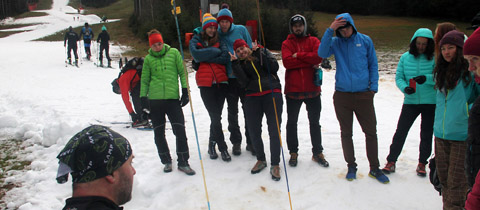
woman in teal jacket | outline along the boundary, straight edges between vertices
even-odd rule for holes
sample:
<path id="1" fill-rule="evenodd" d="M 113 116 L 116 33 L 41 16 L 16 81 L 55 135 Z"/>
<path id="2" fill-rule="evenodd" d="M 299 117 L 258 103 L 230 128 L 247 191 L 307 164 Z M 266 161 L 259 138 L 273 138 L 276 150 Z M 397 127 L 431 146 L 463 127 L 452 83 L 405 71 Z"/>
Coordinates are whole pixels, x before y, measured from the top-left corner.
<path id="1" fill-rule="evenodd" d="M 425 166 L 431 153 L 434 117 L 435 109 L 435 96 L 434 81 L 432 75 L 433 69 L 435 65 L 434 56 L 434 51 L 435 47 L 433 39 L 433 34 L 431 30 L 426 28 L 420 28 L 414 34 L 410 43 L 410 50 L 402 55 L 397 66 L 396 77 L 396 85 L 404 94 L 404 102 L 398 122 L 397 128 L 390 146 L 390 152 L 387 158 L 387 164 L 382 170 L 387 174 L 395 172 L 396 162 L 401 152 L 410 129 L 417 117 L 421 114 L 420 148 L 419 161 L 416 171 L 418 176 L 426 176 Z"/>
<path id="2" fill-rule="evenodd" d="M 468 63 L 463 57 L 462 49 L 464 44 L 464 34 L 455 30 L 445 34 L 440 43 L 441 51 L 441 55 L 437 60 L 436 66 L 434 70 L 435 86 L 437 90 L 436 97 L 436 106 L 434 127 L 436 164 L 439 179 L 442 186 L 442 192 L 444 209 L 463 209 L 468 188 L 464 169 L 466 149 L 466 143 L 468 128 L 469 109 L 480 91 L 474 80 L 473 76 L 468 70 Z"/>
<path id="3" fill-rule="evenodd" d="M 186 74 L 183 67 L 183 60 L 178 50 L 163 43 L 163 39 L 161 35 L 157 30 L 153 29 L 149 34 L 149 43 L 151 47 L 148 52 L 148 55 L 145 57 L 142 71 L 140 97 L 141 97 L 142 106 L 147 114 L 149 111 L 154 129 L 154 133 L 155 143 L 162 163 L 165 165 L 164 172 L 167 173 L 172 171 L 172 161 L 168 145 L 165 136 L 165 115 L 167 115 L 172 126 L 173 132 L 176 137 L 176 150 L 178 158 L 178 169 L 184 172 L 188 175 L 194 175 L 195 171 L 191 169 L 188 163 L 189 153 L 185 128 L 185 122 L 182 107 L 189 102 L 186 78 Z M 179 79 L 182 87 L 182 96 L 179 101 Z M 149 107 L 146 111 L 145 107 Z"/>

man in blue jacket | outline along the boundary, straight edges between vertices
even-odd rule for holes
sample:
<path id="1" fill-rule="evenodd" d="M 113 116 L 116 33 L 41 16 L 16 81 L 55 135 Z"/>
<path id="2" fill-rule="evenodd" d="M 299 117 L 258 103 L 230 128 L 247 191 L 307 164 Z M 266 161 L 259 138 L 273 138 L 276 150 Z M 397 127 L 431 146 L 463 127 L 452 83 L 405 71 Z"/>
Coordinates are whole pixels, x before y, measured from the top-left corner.
<path id="1" fill-rule="evenodd" d="M 243 106 L 245 96 L 244 89 L 241 88 L 236 78 L 233 74 L 231 60 L 226 65 L 228 80 L 228 91 L 226 97 L 228 109 L 228 129 L 230 133 L 230 140 L 233 145 L 232 154 L 237 156 L 241 154 L 241 146 L 242 136 L 238 121 L 238 104 L 239 98 Z M 226 43 L 228 50 L 231 54 L 234 54 L 233 43 L 238 39 L 244 39 L 249 47 L 252 48 L 252 41 L 249 33 L 245 26 L 233 24 L 233 17 L 231 11 L 226 8 L 220 10 L 217 16 L 217 21 L 219 25 L 218 33 L 220 38 L 223 43 Z M 253 146 L 248 135 L 247 126 L 245 122 L 246 137 L 247 141 L 247 150 L 250 150 L 254 154 Z"/>
<path id="2" fill-rule="evenodd" d="M 350 181 L 356 179 L 357 165 L 355 161 L 354 149 L 352 137 L 353 131 L 353 115 L 354 113 L 366 137 L 366 147 L 367 155 L 370 165 L 370 169 L 369 176 L 383 183 L 388 183 L 389 179 L 382 172 L 379 168 L 378 147 L 376 128 L 376 118 L 373 101 L 374 95 L 378 90 L 378 64 L 373 43 L 370 37 L 358 32 L 349 13 L 344 13 L 337 16 L 330 26 L 325 32 L 318 50 L 318 55 L 323 58 L 327 58 L 333 54 L 335 58 L 337 68 L 335 78 L 335 92 L 333 97 L 336 115 L 340 125 L 341 131 L 341 138 L 344 155 L 348 168 L 346 179 Z M 337 37 L 332 37 L 335 31 Z"/>

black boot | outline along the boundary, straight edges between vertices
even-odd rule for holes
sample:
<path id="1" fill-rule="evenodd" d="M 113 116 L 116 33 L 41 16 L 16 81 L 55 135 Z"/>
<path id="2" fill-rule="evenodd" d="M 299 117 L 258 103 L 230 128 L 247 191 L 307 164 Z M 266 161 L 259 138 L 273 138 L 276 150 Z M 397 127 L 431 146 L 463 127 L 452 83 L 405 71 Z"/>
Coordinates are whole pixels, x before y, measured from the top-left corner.
<path id="1" fill-rule="evenodd" d="M 108 60 L 108 67 L 111 68 L 111 60 Z"/>
<path id="2" fill-rule="evenodd" d="M 210 157 L 210 159 L 217 159 L 218 157 L 218 155 L 215 148 L 216 142 L 212 141 L 210 141 L 209 144 L 208 149 L 208 153 Z"/>
<path id="3" fill-rule="evenodd" d="M 228 152 L 227 149 L 226 151 L 222 151 L 221 154 L 222 160 L 227 162 L 231 161 L 231 157 Z"/>

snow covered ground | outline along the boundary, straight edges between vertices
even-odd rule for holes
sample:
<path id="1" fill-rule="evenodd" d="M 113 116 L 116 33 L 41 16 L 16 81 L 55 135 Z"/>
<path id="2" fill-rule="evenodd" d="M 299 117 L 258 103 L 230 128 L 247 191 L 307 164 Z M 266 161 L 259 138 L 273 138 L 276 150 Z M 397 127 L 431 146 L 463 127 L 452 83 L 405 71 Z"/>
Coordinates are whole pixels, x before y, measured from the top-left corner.
<path id="1" fill-rule="evenodd" d="M 134 178 L 133 199 L 125 205 L 125 209 L 208 209 L 208 204 L 213 209 L 290 209 L 290 197 L 293 209 L 440 209 L 442 205 L 441 198 L 426 178 L 418 177 L 415 172 L 418 156 L 419 132 L 419 120 L 413 125 L 397 165 L 397 173 L 388 176 L 392 182 L 388 184 L 382 184 L 368 176 L 368 162 L 366 158 L 364 136 L 355 120 L 354 138 L 358 168 L 358 179 L 350 182 L 345 179 L 346 167 L 341 148 L 339 126 L 334 112 L 332 98 L 334 90 L 334 71 L 326 71 L 324 75 L 322 98 L 322 114 L 321 118 L 324 152 L 330 164 L 330 168 L 324 168 L 311 161 L 311 148 L 306 111 L 303 106 L 298 125 L 300 142 L 299 163 L 297 167 L 281 167 L 282 177 L 278 182 L 272 181 L 268 169 L 254 175 L 249 173 L 257 159 L 242 148 L 242 156 L 232 156 L 232 162 L 226 163 L 219 159 L 210 161 L 207 154 L 209 118 L 195 83 L 194 72 L 189 75 L 193 107 L 208 194 L 208 202 L 206 196 L 190 106 L 184 107 L 191 159 L 190 164 L 198 173 L 190 177 L 175 169 L 172 173 L 165 174 L 157 154 L 152 132 L 126 128 L 122 125 L 108 125 L 130 140 L 135 156 L 134 163 L 137 173 Z M 99 23 L 100 17 L 80 15 L 80 21 L 73 21 L 73 14 L 66 14 L 76 10 L 66 6 L 67 0 L 54 0 L 53 9 L 48 11 L 49 16 L 5 21 L 5 24 L 35 22 L 40 24 L 29 28 L 30 32 L 19 33 L 1 39 L 0 85 L 0 140 L 21 139 L 27 147 L 21 157 L 33 162 L 26 170 L 10 172 L 5 182 L 21 185 L 8 192 L 3 199 L 5 209 L 61 209 L 66 199 L 71 196 L 71 183 L 60 185 L 55 180 L 58 163 L 56 156 L 73 135 L 85 127 L 99 122 L 128 121 L 129 117 L 120 97 L 112 92 L 110 82 L 118 75 L 118 69 L 96 68 L 92 61 L 83 61 L 80 68 L 64 66 L 65 54 L 62 42 L 35 42 L 29 41 L 74 26 L 81 26 L 86 20 L 91 24 Z M 396 88 L 392 75 L 382 74 L 378 93 L 375 97 L 375 106 L 377 114 L 380 164 L 384 165 L 403 101 L 403 94 Z M 286 112 L 284 110 L 281 128 L 286 161 L 289 157 L 285 139 Z M 170 129 L 166 134 L 171 151 L 175 151 L 174 137 Z M 224 132 L 228 140 L 228 134 L 225 108 L 223 121 Z M 120 54 L 120 46 L 113 46 L 110 52 Z M 268 133 L 263 132 L 264 141 L 268 144 Z M 285 169 L 288 173 L 289 193 L 287 187 Z M 284 78 L 284 69 L 281 65 L 280 78 Z M 243 126 L 243 114 L 239 119 Z"/>

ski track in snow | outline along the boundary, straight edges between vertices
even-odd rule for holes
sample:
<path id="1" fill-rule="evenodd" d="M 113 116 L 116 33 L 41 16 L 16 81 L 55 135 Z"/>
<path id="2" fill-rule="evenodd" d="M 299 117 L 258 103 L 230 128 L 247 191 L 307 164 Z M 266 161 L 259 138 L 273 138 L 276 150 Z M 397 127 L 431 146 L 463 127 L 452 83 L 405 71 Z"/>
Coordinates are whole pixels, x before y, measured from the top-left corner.
<path id="1" fill-rule="evenodd" d="M 86 20 L 91 24 L 98 23 L 100 18 L 93 15 L 64 14 L 77 11 L 66 5 L 68 0 L 54 0 L 53 10 L 47 10 L 48 16 L 4 21 L 4 24 L 41 23 L 27 28 L 30 32 L 19 33 L 0 39 L 1 46 L 0 57 L 4 58 L 4 62 L 0 62 L 0 70 L 4 76 L 0 78 L 0 141 L 11 139 L 22 139 L 26 148 L 20 157 L 33 162 L 25 171 L 10 171 L 4 183 L 15 183 L 21 186 L 8 191 L 3 200 L 6 205 L 0 208 L 27 210 L 32 209 L 62 209 L 65 199 L 71 196 L 71 184 L 57 184 L 55 179 L 58 163 L 56 156 L 70 138 L 85 127 L 99 122 L 129 121 L 129 116 L 120 97 L 112 92 L 110 83 L 118 74 L 118 69 L 95 68 L 92 61 L 82 61 L 80 68 L 65 67 L 65 51 L 62 42 L 31 42 L 33 40 L 73 26 L 82 26 Z M 418 177 L 415 172 L 418 157 L 419 119 L 413 125 L 397 164 L 397 172 L 389 176 L 391 183 L 382 184 L 368 176 L 369 165 L 366 157 L 364 135 L 355 119 L 354 124 L 354 139 L 358 169 L 357 180 L 350 182 L 345 180 L 346 168 L 340 141 L 340 131 L 333 107 L 334 71 L 325 71 L 322 89 L 322 104 L 321 121 L 324 152 L 330 164 L 330 168 L 324 168 L 311 161 L 311 145 L 309 135 L 307 114 L 303 105 L 298 123 L 299 135 L 299 165 L 294 168 L 287 165 L 288 178 L 293 209 L 440 209 L 442 205 L 441 198 L 426 178 Z M 195 74 L 190 72 L 189 77 L 194 114 L 211 209 L 290 209 L 285 174 L 285 167 L 281 166 L 282 179 L 278 182 L 271 180 L 268 168 L 258 174 L 252 175 L 250 170 L 257 160 L 246 150 L 243 142 L 241 156 L 232 156 L 232 162 L 208 159 L 207 149 L 209 132 L 209 118 L 195 83 Z M 130 140 L 135 155 L 134 166 L 137 172 L 134 178 L 133 199 L 125 205 L 125 209 L 208 209 L 193 121 L 189 104 L 184 110 L 190 153 L 190 164 L 197 174 L 190 177 L 175 169 L 172 173 L 165 174 L 157 154 L 152 132 L 126 128 L 122 125 L 108 125 Z M 379 91 L 375 97 L 379 146 L 379 159 L 382 167 L 385 163 L 403 101 L 403 95 L 396 87 L 392 74 L 381 73 Z M 286 110 L 284 106 L 281 126 L 284 157 L 287 162 L 289 157 L 285 138 Z M 269 157 L 268 136 L 264 119 L 262 132 L 267 157 Z M 166 134 L 171 151 L 175 150 L 175 136 L 167 129 Z M 228 140 L 226 103 L 222 120 L 225 137 Z M 391 63 L 397 63 L 399 55 L 380 66 L 392 68 Z M 111 54 L 121 54 L 121 46 L 111 46 Z M 279 75 L 284 86 L 284 67 L 280 65 Z M 239 120 L 243 131 L 243 114 L 239 112 Z M 73 21 L 73 16 L 79 16 L 81 21 Z M 177 156 L 171 152 L 175 161 Z"/>

